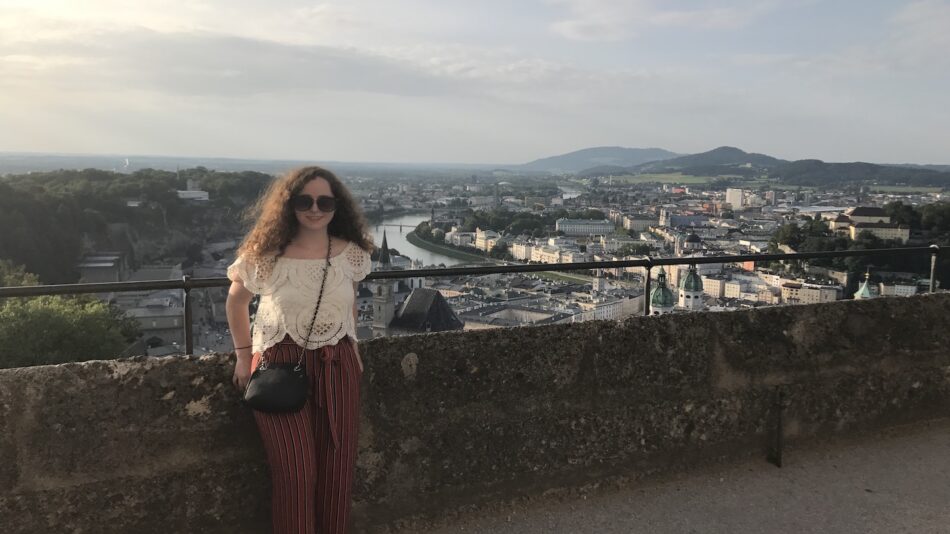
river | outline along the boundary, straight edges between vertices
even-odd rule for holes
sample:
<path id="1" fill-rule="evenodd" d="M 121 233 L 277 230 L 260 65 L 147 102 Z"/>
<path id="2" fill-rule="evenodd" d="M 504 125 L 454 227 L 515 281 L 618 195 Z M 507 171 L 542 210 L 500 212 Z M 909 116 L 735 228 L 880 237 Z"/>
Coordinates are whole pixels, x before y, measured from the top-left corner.
<path id="1" fill-rule="evenodd" d="M 568 187 L 562 186 L 558 186 L 562 193 L 562 198 L 566 200 L 576 198 L 582 195 L 583 193 L 582 191 Z"/>
<path id="2" fill-rule="evenodd" d="M 422 261 L 424 265 L 437 265 L 441 263 L 447 266 L 460 264 L 466 261 L 454 258 L 419 248 L 407 241 L 405 237 L 407 233 L 416 227 L 420 222 L 429 220 L 429 213 L 404 215 L 385 219 L 378 226 L 370 223 L 376 247 L 382 245 L 383 233 L 385 229 L 388 247 L 397 249 L 401 255 L 407 256 L 413 260 L 418 259 Z M 383 225 L 404 225 L 402 228 Z"/>

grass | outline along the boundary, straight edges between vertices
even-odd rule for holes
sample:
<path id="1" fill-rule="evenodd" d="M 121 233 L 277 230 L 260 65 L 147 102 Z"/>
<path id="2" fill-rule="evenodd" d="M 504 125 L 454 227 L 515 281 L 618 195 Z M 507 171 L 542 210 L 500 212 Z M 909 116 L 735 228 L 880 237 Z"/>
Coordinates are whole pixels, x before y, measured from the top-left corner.
<path id="1" fill-rule="evenodd" d="M 587 276 L 579 275 L 570 275 L 562 272 L 544 271 L 540 272 L 535 272 L 530 274 L 538 275 L 539 277 L 556 281 L 561 281 L 571 283 L 591 283 L 592 278 Z"/>
<path id="2" fill-rule="evenodd" d="M 938 193 L 944 190 L 940 187 L 912 186 L 903 186 L 895 185 L 891 186 L 883 185 L 874 185 L 869 186 L 870 192 L 895 193 Z"/>
<path id="3" fill-rule="evenodd" d="M 718 177 L 684 175 L 680 173 L 666 173 L 662 174 L 643 174 L 634 176 L 632 175 L 613 177 L 614 183 L 618 182 L 630 184 L 657 183 L 688 184 L 705 184 L 713 181 Z"/>
<path id="4" fill-rule="evenodd" d="M 474 254 L 469 254 L 458 250 L 454 248 L 441 246 L 425 240 L 415 235 L 414 231 L 411 231 L 406 234 L 406 240 L 417 247 L 457 259 L 478 262 L 490 262 L 490 258 Z"/>

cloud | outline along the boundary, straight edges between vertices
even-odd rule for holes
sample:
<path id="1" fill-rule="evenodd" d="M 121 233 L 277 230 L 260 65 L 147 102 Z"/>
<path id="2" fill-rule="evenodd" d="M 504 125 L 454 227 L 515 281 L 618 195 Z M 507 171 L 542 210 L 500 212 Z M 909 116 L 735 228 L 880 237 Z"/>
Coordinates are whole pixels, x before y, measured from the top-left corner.
<path id="1" fill-rule="evenodd" d="M 946 66 L 950 64 L 950 1 L 942 0 L 924 0 L 911 3 L 899 11 L 891 20 L 893 33 L 887 43 L 878 50 L 883 53 L 886 51 L 899 65 L 912 68 L 919 67 L 932 68 L 936 64 Z"/>
<path id="2" fill-rule="evenodd" d="M 456 45 L 424 45 L 366 48 L 362 49 L 285 43 L 204 32 L 159 32 L 142 28 L 118 31 L 99 31 L 73 35 L 68 39 L 54 38 L 6 44 L 0 57 L 0 86 L 29 92 L 41 88 L 66 95 L 102 91 L 149 91 L 172 95 L 232 98 L 265 93 L 290 95 L 317 92 L 361 92 L 413 97 L 451 95 L 501 99 L 507 101 L 538 102 L 576 93 L 588 94 L 608 85 L 619 87 L 644 73 L 590 70 L 555 61 L 525 56 L 512 49 Z"/>
<path id="3" fill-rule="evenodd" d="M 423 96 L 447 92 L 449 88 L 445 78 L 432 75 L 408 63 L 355 50 L 313 45 L 291 45 L 233 36 L 204 33 L 163 33 L 141 29 L 105 34 L 99 32 L 94 40 L 49 40 L 5 46 L 5 55 L 0 56 L 0 85 L 42 85 L 68 92 L 73 88 L 89 90 L 152 90 L 168 94 L 234 96 L 276 92 L 331 91 L 381 92 L 400 95 Z"/>
<path id="4" fill-rule="evenodd" d="M 789 71 L 799 76 L 804 75 L 823 79 L 865 81 L 875 78 L 893 79 L 895 75 L 915 78 L 933 78 L 950 66 L 950 9 L 950 0 L 923 0 L 909 3 L 896 10 L 892 16 L 882 21 L 882 31 L 870 42 L 858 42 L 836 49 L 812 53 L 749 53 L 735 54 L 730 58 L 733 64 L 743 66 L 766 66 L 774 68 L 776 72 Z"/>
<path id="5" fill-rule="evenodd" d="M 544 0 L 552 11 L 489 0 L 478 4 L 411 0 L 389 3 L 367 0 L 326 1 L 286 0 L 267 5 L 251 0 L 203 0 L 180 5 L 172 0 L 90 0 L 79 5 L 53 0 L 22 0 L 20 8 L 0 8 L 0 145 L 8 149 L 407 161 L 516 161 L 592 145 L 662 146 L 677 151 L 700 151 L 725 143 L 782 156 L 933 161 L 945 155 L 945 96 L 950 2 L 932 0 L 904 3 L 888 19 L 877 17 L 873 41 L 850 29 L 847 10 L 821 9 L 842 30 L 835 49 L 820 50 L 801 30 L 802 21 L 765 16 L 776 9 L 817 0 L 733 0 L 727 3 L 710 0 Z M 754 24 L 758 27 L 732 34 L 721 47 L 697 48 L 694 39 L 678 39 L 676 50 L 639 52 L 643 45 L 681 36 L 687 30 L 723 31 Z M 744 38 L 768 32 L 772 23 L 789 24 L 786 37 L 766 46 Z M 562 38 L 624 41 L 636 35 L 644 42 L 586 47 Z M 900 146 L 903 156 L 888 156 L 885 140 Z"/>
<path id="6" fill-rule="evenodd" d="M 746 0 L 735 6 L 723 7 L 717 3 L 703 2 L 704 6 L 694 9 L 672 9 L 652 0 L 548 0 L 552 4 L 566 7 L 572 14 L 571 18 L 555 22 L 552 26 L 554 32 L 569 39 L 588 41 L 619 41 L 629 39 L 648 28 L 667 27 L 702 29 L 736 29 L 747 25 L 757 18 L 776 8 L 779 3 L 775 0 Z"/>

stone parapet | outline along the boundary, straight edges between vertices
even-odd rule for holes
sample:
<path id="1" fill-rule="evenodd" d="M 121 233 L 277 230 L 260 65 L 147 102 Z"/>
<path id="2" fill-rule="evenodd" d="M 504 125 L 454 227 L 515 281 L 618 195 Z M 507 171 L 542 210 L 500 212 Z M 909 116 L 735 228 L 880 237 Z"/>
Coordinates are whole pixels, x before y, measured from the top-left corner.
<path id="1" fill-rule="evenodd" d="M 699 313 L 570 324 L 377 339 L 360 343 L 365 364 L 359 453 L 354 495 L 356 531 L 377 531 L 415 517 L 433 517 L 465 507 L 587 485 L 616 476 L 635 478 L 725 458 L 765 453 L 775 427 L 777 400 L 781 398 L 784 435 L 799 440 L 861 430 L 950 414 L 950 294 L 768 308 L 726 313 Z M 253 421 L 230 384 L 233 362 L 223 353 L 192 357 L 138 358 L 0 370 L 0 520 L 4 532 L 267 533 L 270 487 L 263 452 Z"/>

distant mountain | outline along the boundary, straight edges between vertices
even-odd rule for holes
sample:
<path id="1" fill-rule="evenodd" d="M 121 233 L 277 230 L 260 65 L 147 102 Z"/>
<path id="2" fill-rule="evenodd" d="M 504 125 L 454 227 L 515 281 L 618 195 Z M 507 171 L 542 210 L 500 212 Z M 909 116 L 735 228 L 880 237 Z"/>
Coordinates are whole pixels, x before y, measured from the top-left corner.
<path id="1" fill-rule="evenodd" d="M 630 174 L 670 173 L 677 172 L 685 175 L 706 176 L 738 176 L 751 177 L 765 175 L 791 185 L 814 186 L 834 186 L 849 183 L 872 182 L 879 184 L 895 184 L 917 186 L 935 186 L 950 187 L 950 167 L 937 165 L 881 165 L 861 162 L 845 163 L 828 163 L 815 159 L 788 161 L 761 154 L 745 152 L 737 148 L 723 146 L 707 152 L 643 163 L 624 167 L 599 165 L 580 171 L 577 175 L 585 177 Z"/>
<path id="2" fill-rule="evenodd" d="M 680 155 L 663 149 L 655 148 L 594 147 L 556 156 L 539 159 L 517 167 L 517 170 L 551 172 L 561 172 L 572 173 L 591 168 L 604 166 L 621 167 L 628 167 L 651 161 L 666 160 Z"/>
<path id="3" fill-rule="evenodd" d="M 607 166 L 601 165 L 582 170 L 577 174 L 583 177 L 626 174 L 667 173 L 677 172 L 688 175 L 707 176 L 729 175 L 734 176 L 752 176 L 765 173 L 769 169 L 787 162 L 764 154 L 748 153 L 734 147 L 723 146 L 706 152 L 647 162 L 627 167 Z"/>
<path id="4" fill-rule="evenodd" d="M 749 153 L 734 147 L 723 146 L 706 152 L 646 163 L 635 166 L 634 171 L 639 172 L 674 171 L 698 167 L 723 166 L 740 166 L 749 165 L 764 168 L 774 167 L 786 161 L 762 154 Z"/>
<path id="5" fill-rule="evenodd" d="M 897 184 L 915 186 L 950 186 L 950 172 L 939 172 L 934 170 L 873 164 L 860 162 L 846 163 L 829 163 L 812 159 L 785 163 L 771 170 L 768 174 L 786 184 L 797 185 L 825 185 L 832 186 L 846 183 L 873 182 L 880 184 Z"/>
<path id="6" fill-rule="evenodd" d="M 325 166 L 336 172 L 356 174 L 369 171 L 377 175 L 388 175 L 399 176 L 405 173 L 444 171 L 472 172 L 492 169 L 499 164 L 418 163 L 350 162 L 312 159 L 306 160 L 239 159 L 235 158 L 146 155 L 26 153 L 0 151 L 0 175 L 51 171 L 63 169 L 85 169 L 90 168 L 116 171 L 122 173 L 131 173 L 142 169 L 173 170 L 202 166 L 216 171 L 254 171 L 272 174 L 280 174 L 296 167 L 315 164 Z"/>
<path id="7" fill-rule="evenodd" d="M 905 168 L 909 168 L 929 170 L 940 172 L 950 172 L 950 165 L 921 164 L 901 163 L 903 164 L 883 164 L 891 167 Z"/>

